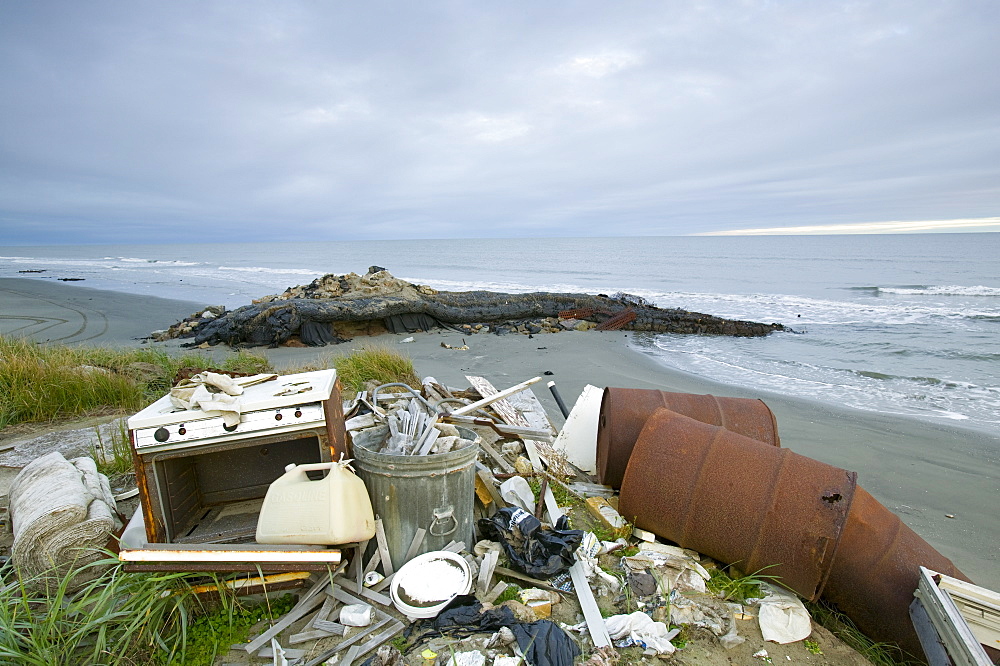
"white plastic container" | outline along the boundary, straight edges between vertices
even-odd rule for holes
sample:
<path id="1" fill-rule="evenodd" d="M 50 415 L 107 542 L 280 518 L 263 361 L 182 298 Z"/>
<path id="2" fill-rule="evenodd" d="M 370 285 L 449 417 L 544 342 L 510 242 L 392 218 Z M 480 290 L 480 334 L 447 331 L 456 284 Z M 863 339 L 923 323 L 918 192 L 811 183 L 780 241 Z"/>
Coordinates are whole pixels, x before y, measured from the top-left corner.
<path id="1" fill-rule="evenodd" d="M 433 551 L 416 557 L 405 564 L 396 573 L 390 586 L 390 596 L 396 609 L 411 619 L 436 617 L 456 596 L 469 593 L 472 586 L 472 575 L 468 562 L 459 555 L 446 551 Z"/>
<path id="2" fill-rule="evenodd" d="M 271 483 L 261 509 L 256 532 L 256 542 L 263 544 L 335 545 L 367 540 L 375 536 L 375 523 L 372 507 L 364 482 L 354 474 L 347 461 L 286 466 L 286 473 Z M 326 471 L 330 471 L 321 480 L 310 480 L 307 471 Z"/>

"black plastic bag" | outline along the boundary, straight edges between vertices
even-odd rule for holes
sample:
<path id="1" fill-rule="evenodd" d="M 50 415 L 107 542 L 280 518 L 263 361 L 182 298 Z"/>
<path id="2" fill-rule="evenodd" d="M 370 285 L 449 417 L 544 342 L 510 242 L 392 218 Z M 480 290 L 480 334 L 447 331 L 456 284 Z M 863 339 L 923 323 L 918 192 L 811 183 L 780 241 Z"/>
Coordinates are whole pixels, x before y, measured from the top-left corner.
<path id="1" fill-rule="evenodd" d="M 581 654 L 581 650 L 565 631 L 549 620 L 541 620 L 528 624 L 516 624 L 511 627 L 520 649 L 528 663 L 534 666 L 572 666 L 575 657 Z"/>
<path id="2" fill-rule="evenodd" d="M 504 626 L 511 629 L 524 656 L 530 666 L 571 666 L 581 651 L 569 635 L 551 621 L 541 620 L 529 624 L 517 622 L 511 609 L 505 606 L 496 607 L 484 612 L 482 604 L 473 595 L 463 595 L 453 600 L 432 622 L 437 631 L 421 636 L 421 640 L 445 631 L 449 632 L 472 633 L 480 631 L 495 631 Z"/>
<path id="3" fill-rule="evenodd" d="M 463 595 L 456 598 L 433 619 L 433 626 L 439 630 L 443 630 L 459 627 L 465 627 L 480 631 L 495 631 L 503 626 L 511 626 L 516 623 L 516 619 L 511 609 L 505 606 L 496 607 L 483 612 L 483 605 L 472 595 Z"/>
<path id="4" fill-rule="evenodd" d="M 566 571 L 575 563 L 574 552 L 582 540 L 583 532 L 579 530 L 568 530 L 565 515 L 560 519 L 554 528 L 546 527 L 536 518 L 521 508 L 508 507 L 499 510 L 493 517 L 481 519 L 478 523 L 479 530 L 485 538 L 500 542 L 512 564 L 517 569 L 533 577 L 547 579 Z"/>

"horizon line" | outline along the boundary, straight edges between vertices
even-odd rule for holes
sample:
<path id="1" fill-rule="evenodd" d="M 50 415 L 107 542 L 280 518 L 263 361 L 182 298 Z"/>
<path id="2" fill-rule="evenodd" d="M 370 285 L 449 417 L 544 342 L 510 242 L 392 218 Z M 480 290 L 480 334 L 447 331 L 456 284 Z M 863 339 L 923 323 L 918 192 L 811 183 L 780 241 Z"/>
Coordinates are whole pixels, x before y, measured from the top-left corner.
<path id="1" fill-rule="evenodd" d="M 841 235 L 917 233 L 933 231 L 1000 232 L 1000 217 L 945 220 L 897 221 L 836 224 L 740 229 L 702 232 L 688 234 L 692 236 L 731 236 L 754 235 Z"/>

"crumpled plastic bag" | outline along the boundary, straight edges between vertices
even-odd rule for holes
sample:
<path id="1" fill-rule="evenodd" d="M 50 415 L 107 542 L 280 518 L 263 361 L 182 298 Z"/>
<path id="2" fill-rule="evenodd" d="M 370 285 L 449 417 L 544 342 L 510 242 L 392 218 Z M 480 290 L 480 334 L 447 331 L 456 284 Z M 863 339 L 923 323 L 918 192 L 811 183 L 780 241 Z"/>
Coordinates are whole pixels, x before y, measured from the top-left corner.
<path id="1" fill-rule="evenodd" d="M 527 662 L 532 666 L 573 666 L 576 657 L 581 654 L 581 650 L 573 640 L 556 624 L 548 620 L 540 620 L 529 624 L 523 623 L 511 626 L 519 647 Z"/>
<path id="2" fill-rule="evenodd" d="M 543 526 L 541 522 L 523 509 L 505 506 L 490 518 L 481 519 L 478 523 L 479 530 L 485 538 L 500 542 L 512 564 L 515 568 L 533 577 L 547 579 L 566 571 L 575 563 L 574 552 L 583 538 L 583 531 L 566 529 L 568 522 L 565 516 L 561 517 L 554 528 Z"/>
<path id="3" fill-rule="evenodd" d="M 762 590 L 768 594 L 759 601 L 758 619 L 764 640 L 784 644 L 800 641 L 808 637 L 812 631 L 810 615 L 798 597 L 791 593 L 767 584 L 762 584 Z"/>
<path id="4" fill-rule="evenodd" d="M 609 635 L 613 640 L 630 639 L 631 643 L 639 645 L 652 654 L 671 654 L 676 650 L 670 640 L 679 633 L 679 629 L 668 630 L 667 626 L 662 622 L 656 622 L 642 611 L 637 611 L 630 614 L 617 615 L 606 618 L 605 622 Z M 622 644 L 618 647 L 627 647 Z"/>
<path id="5" fill-rule="evenodd" d="M 474 631 L 495 631 L 504 626 L 511 630 L 523 655 L 530 666 L 572 666 L 576 657 L 581 654 L 580 648 L 559 626 L 548 620 L 541 620 L 531 623 L 518 623 L 509 607 L 501 606 L 483 612 L 481 603 L 473 595 L 461 595 L 453 600 L 433 621 L 433 625 L 437 630 L 467 629 Z"/>

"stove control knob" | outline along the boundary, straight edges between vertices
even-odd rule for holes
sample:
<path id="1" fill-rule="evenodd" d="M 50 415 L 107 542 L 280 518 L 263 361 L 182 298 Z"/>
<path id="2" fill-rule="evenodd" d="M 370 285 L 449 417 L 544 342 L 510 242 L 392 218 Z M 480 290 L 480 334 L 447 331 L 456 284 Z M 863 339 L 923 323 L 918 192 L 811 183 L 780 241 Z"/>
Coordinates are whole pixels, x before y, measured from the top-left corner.
<path id="1" fill-rule="evenodd" d="M 165 442 L 169 439 L 170 435 L 169 431 L 165 427 L 160 427 L 154 432 L 153 436 L 156 441 L 161 442 Z"/>
<path id="2" fill-rule="evenodd" d="M 302 416 L 302 412 L 301 410 L 297 410 L 294 412 L 294 416 L 297 418 L 301 418 Z"/>
<path id="3" fill-rule="evenodd" d="M 283 416 L 280 412 L 276 412 L 274 418 L 278 421 L 282 420 Z"/>

